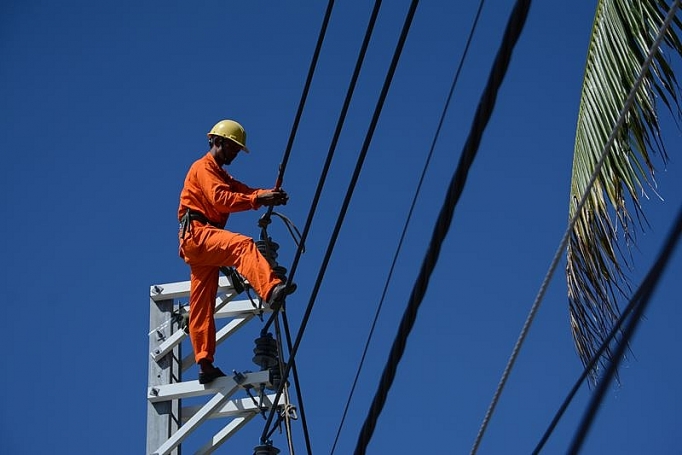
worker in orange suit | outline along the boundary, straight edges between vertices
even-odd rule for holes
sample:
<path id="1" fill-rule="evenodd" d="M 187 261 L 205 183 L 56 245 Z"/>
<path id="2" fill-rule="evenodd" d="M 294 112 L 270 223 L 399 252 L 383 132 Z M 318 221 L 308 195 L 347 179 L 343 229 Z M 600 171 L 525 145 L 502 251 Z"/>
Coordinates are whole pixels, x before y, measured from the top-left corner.
<path id="1" fill-rule="evenodd" d="M 285 204 L 289 201 L 287 193 L 281 189 L 254 189 L 235 179 L 222 168 L 233 161 L 242 150 L 247 153 L 245 129 L 238 123 L 231 120 L 221 120 L 208 133 L 210 149 L 207 154 L 193 163 L 188 171 L 180 196 L 178 215 L 180 223 L 179 255 L 190 267 L 190 304 L 189 334 L 196 361 L 199 366 L 199 382 L 204 385 L 225 374 L 213 365 L 216 343 L 216 330 L 214 314 L 220 267 L 235 267 L 262 299 L 273 308 L 279 307 L 287 294 L 293 292 L 295 285 L 287 286 L 273 271 L 269 263 L 258 250 L 252 238 L 223 229 L 231 213 Z"/>

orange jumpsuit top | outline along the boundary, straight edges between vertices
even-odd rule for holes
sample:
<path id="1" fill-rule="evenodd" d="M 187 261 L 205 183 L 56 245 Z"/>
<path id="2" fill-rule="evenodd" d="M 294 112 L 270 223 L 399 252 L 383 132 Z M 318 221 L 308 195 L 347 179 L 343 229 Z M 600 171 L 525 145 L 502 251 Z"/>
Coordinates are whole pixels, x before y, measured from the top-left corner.
<path id="1" fill-rule="evenodd" d="M 215 225 L 224 228 L 230 213 L 253 209 L 257 209 L 262 206 L 257 199 L 258 195 L 268 190 L 255 189 L 248 186 L 232 177 L 219 165 L 211 154 L 207 154 L 193 163 L 188 172 L 181 192 L 178 213 L 178 220 L 181 220 L 187 209 L 201 213 Z"/>

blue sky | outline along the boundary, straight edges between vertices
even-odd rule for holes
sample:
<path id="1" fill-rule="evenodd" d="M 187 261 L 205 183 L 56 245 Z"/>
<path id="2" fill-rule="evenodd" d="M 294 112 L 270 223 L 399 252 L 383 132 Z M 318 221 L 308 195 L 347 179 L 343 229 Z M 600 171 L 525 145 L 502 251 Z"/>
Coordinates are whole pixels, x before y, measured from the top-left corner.
<path id="1" fill-rule="evenodd" d="M 177 202 L 184 175 L 191 162 L 207 151 L 205 134 L 218 119 L 234 118 L 246 126 L 251 155 L 241 155 L 228 170 L 239 179 L 257 187 L 272 187 L 285 149 L 327 2 L 43 2 L 6 0 L 0 7 L 0 133 L 4 268 L 2 276 L 5 310 L 0 326 L 6 341 L 0 385 L 0 452 L 10 454 L 75 453 L 144 453 L 146 424 L 148 294 L 150 285 L 188 280 L 189 270 L 177 255 Z M 573 140 L 588 39 L 596 2 L 534 2 L 495 108 L 368 453 L 468 453 L 516 339 L 566 227 Z M 420 3 L 363 169 L 296 359 L 314 453 L 329 453 L 402 227 L 478 2 Z M 677 249 L 632 346 L 632 354 L 621 372 L 621 385 L 610 389 L 581 453 L 679 454 L 682 447 L 679 376 L 682 253 Z M 428 173 L 336 453 L 351 454 L 417 273 L 514 1 L 486 4 Z M 480 454 L 530 453 L 581 371 L 569 332 L 563 261 L 556 273 L 479 449 Z M 337 2 L 283 183 L 292 198 L 282 212 L 303 228 L 372 7 L 372 2 Z M 385 1 L 296 278 L 299 289 L 288 301 L 289 320 L 296 330 L 307 304 L 408 7 L 409 1 Z M 682 202 L 681 134 L 665 112 L 663 116 L 665 138 L 671 158 L 667 168 L 657 159 L 658 198 L 652 191 L 642 202 L 651 226 L 638 235 L 631 275 L 635 286 L 650 267 Z M 219 347 L 215 362 L 226 370 L 254 370 L 250 359 L 260 323 L 252 322 L 239 336 Z M 542 453 L 564 453 L 591 394 L 584 386 Z M 257 418 L 223 446 L 221 453 L 251 453 L 263 429 Z M 233 215 L 227 228 L 257 237 L 258 211 Z M 282 245 L 279 262 L 288 267 L 295 251 L 284 227 L 275 220 L 269 233 Z M 305 453 L 299 422 L 295 431 L 297 453 Z M 187 454 L 205 441 L 199 438 L 187 441 Z M 286 452 L 285 438 L 275 434 L 274 443 Z"/>

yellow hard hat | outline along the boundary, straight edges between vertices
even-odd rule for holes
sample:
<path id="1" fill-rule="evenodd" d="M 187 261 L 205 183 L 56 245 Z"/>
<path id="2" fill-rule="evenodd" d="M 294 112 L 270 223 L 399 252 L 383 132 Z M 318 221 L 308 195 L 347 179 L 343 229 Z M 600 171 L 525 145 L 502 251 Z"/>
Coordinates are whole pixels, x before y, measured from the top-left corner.
<path id="1" fill-rule="evenodd" d="M 235 121 L 231 120 L 222 120 L 214 125 L 210 132 L 209 131 L 208 136 L 219 136 L 231 140 L 241 147 L 241 149 L 248 153 L 250 152 L 246 145 L 246 133 L 243 127 Z"/>

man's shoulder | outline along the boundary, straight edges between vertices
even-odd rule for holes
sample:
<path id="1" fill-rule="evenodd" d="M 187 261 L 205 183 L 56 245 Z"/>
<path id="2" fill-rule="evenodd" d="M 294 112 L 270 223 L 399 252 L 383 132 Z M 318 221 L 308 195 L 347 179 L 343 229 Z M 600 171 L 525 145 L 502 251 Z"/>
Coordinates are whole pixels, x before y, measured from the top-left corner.
<path id="1" fill-rule="evenodd" d="M 217 178 L 223 181 L 228 181 L 232 179 L 222 167 L 218 164 L 213 156 L 209 152 L 192 163 L 188 171 L 188 176 L 194 176 L 194 178 L 202 178 L 202 176 L 213 178 Z"/>
<path id="2" fill-rule="evenodd" d="M 215 167 L 216 164 L 214 159 L 213 158 L 210 153 L 207 153 L 202 156 L 194 161 L 190 167 L 192 168 L 203 167 Z"/>

